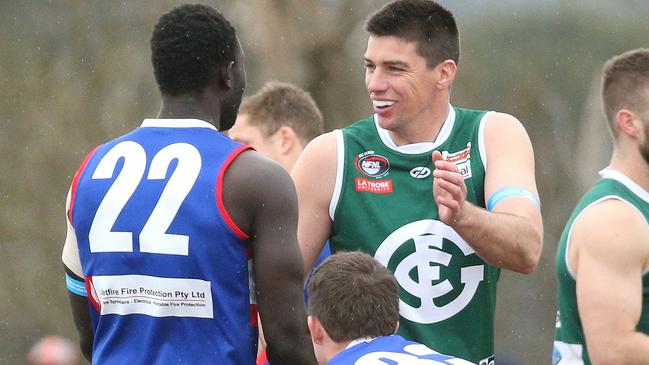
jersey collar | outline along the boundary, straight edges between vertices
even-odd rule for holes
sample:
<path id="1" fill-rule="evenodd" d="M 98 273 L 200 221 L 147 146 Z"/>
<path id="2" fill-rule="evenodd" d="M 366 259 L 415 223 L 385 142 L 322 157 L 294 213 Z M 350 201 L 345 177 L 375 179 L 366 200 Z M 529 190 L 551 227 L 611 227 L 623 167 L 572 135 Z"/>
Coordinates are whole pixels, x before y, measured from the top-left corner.
<path id="1" fill-rule="evenodd" d="M 622 173 L 616 170 L 607 167 L 599 172 L 599 173 L 602 178 L 615 180 L 622 184 L 630 190 L 636 195 L 649 204 L 649 192 L 636 183 L 630 178 Z"/>
<path id="2" fill-rule="evenodd" d="M 380 127 L 378 123 L 378 119 L 376 113 L 374 117 L 375 126 L 380 137 L 385 146 L 395 151 L 406 154 L 418 154 L 432 151 L 434 149 L 446 141 L 450 135 L 455 122 L 456 113 L 453 107 L 449 103 L 449 113 L 441 128 L 435 141 L 431 142 L 426 142 L 397 146 L 390 136 L 388 131 Z"/>
<path id="3" fill-rule="evenodd" d="M 141 127 L 147 127 L 170 128 L 209 128 L 214 130 L 218 130 L 215 126 L 203 120 L 195 119 L 159 119 L 147 118 L 142 122 Z"/>
<path id="4" fill-rule="evenodd" d="M 345 349 L 348 349 L 356 345 L 363 343 L 368 343 L 372 341 L 378 337 L 366 337 L 364 338 L 356 339 L 349 342 Z"/>

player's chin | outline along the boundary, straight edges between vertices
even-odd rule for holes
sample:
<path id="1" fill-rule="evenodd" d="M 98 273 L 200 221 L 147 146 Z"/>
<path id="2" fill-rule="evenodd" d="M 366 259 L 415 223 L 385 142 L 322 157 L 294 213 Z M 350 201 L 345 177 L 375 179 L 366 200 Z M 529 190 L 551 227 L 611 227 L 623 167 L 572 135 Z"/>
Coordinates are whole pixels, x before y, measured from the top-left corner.
<path id="1" fill-rule="evenodd" d="M 391 131 L 396 129 L 398 125 L 395 118 L 391 115 L 383 115 L 377 114 L 377 119 L 378 125 L 382 128 L 386 130 L 390 130 Z"/>

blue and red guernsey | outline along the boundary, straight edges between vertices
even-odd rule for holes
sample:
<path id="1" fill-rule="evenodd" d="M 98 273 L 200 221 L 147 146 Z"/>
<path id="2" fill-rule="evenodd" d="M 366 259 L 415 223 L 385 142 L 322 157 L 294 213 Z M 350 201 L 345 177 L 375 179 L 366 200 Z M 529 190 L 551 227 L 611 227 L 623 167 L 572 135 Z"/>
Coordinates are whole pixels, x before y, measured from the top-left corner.
<path id="1" fill-rule="evenodd" d="M 406 340 L 402 337 L 397 335 L 385 336 L 372 339 L 360 340 L 352 341 L 348 347 L 337 354 L 329 360 L 328 365 L 350 365 L 401 364 L 419 364 L 442 365 L 475 365 L 474 363 L 452 356 L 445 355 L 432 350 L 424 345 L 416 342 Z"/>
<path id="2" fill-rule="evenodd" d="M 250 286 L 251 252 L 246 234 L 237 227 L 224 208 L 222 200 L 223 173 L 234 158 L 247 148 L 223 135 L 206 122 L 192 119 L 172 120 L 146 119 L 140 128 L 96 148 L 84 162 L 73 183 L 68 217 L 76 234 L 81 265 L 84 274 L 94 329 L 93 364 L 255 364 L 257 342 L 256 308 Z"/>

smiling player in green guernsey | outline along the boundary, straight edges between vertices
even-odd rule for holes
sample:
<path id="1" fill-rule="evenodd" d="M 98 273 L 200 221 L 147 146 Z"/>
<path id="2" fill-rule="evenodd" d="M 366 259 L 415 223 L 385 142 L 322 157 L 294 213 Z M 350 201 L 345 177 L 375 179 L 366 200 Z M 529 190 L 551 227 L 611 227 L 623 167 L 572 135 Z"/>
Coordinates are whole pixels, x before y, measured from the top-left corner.
<path id="1" fill-rule="evenodd" d="M 394 273 L 400 285 L 400 335 L 446 353 L 481 364 L 493 364 L 493 328 L 496 288 L 500 268 L 526 273 L 532 272 L 538 263 L 542 244 L 542 225 L 536 186 L 532 146 L 525 130 L 517 119 L 507 114 L 455 108 L 450 105 L 450 91 L 459 58 L 459 38 L 453 14 L 431 0 L 398 0 L 387 5 L 369 18 L 366 27 L 370 35 L 365 56 L 365 83 L 376 114 L 346 128 L 322 135 L 308 145 L 292 171 L 298 194 L 299 206 L 298 236 L 306 268 L 310 269 L 324 242 L 330 238 L 332 251 L 361 250 L 371 254 Z"/>

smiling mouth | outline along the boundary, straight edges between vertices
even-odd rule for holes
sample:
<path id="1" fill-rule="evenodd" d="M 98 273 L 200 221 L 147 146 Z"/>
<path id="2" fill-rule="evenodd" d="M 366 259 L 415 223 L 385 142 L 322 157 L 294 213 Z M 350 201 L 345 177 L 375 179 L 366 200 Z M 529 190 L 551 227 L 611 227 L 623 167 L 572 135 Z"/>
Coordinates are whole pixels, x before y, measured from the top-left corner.
<path id="1" fill-rule="evenodd" d="M 383 100 L 372 100 L 373 106 L 376 108 L 380 109 L 384 109 L 389 107 L 396 103 L 395 101 Z"/>

